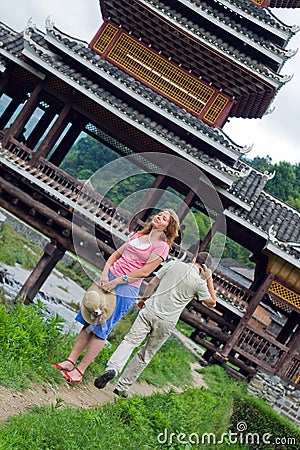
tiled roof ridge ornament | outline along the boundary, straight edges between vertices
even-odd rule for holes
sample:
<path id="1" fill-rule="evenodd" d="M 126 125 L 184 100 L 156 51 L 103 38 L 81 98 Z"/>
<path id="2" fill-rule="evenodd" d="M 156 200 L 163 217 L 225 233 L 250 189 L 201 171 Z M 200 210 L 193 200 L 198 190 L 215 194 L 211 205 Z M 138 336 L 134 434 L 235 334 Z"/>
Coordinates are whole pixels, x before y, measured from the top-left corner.
<path id="1" fill-rule="evenodd" d="M 249 176 L 253 169 L 254 168 L 250 167 L 244 166 L 244 168 L 243 166 L 238 174 L 238 178 L 245 178 Z"/>
<path id="2" fill-rule="evenodd" d="M 296 48 L 294 49 L 289 49 L 286 51 L 288 58 L 290 58 L 294 57 L 297 53 L 299 49 L 300 48 Z M 298 32 L 300 30 L 300 26 L 299 28 Z"/>
<path id="3" fill-rule="evenodd" d="M 50 15 L 46 18 L 45 23 L 45 28 L 49 31 L 54 29 L 55 24 L 53 20 L 51 20 L 51 15 Z"/>
<path id="4" fill-rule="evenodd" d="M 23 32 L 24 39 L 25 38 L 30 36 L 30 30 L 36 30 L 37 26 L 36 27 L 36 23 L 33 22 L 33 18 L 31 17 L 30 17 L 27 22 L 26 26 Z"/>
<path id="5" fill-rule="evenodd" d="M 291 241 L 286 241 L 286 242 L 278 240 L 276 236 L 276 232 L 274 229 L 274 225 L 271 225 L 268 231 L 268 237 L 271 242 L 275 244 L 282 245 L 286 247 L 293 247 L 296 249 L 300 249 L 300 241 L 293 242 Z"/>
<path id="6" fill-rule="evenodd" d="M 276 174 L 276 169 L 275 171 L 274 169 L 272 173 L 267 172 L 269 171 L 264 171 L 264 175 L 267 179 L 268 181 L 274 178 Z"/>
<path id="7" fill-rule="evenodd" d="M 264 116 L 265 116 L 269 115 L 273 113 L 276 107 L 274 106 L 273 106 L 269 108 L 265 111 Z"/>
<path id="8" fill-rule="evenodd" d="M 288 25 L 282 21 L 276 16 L 274 14 L 268 6 L 267 8 L 265 8 L 268 12 L 278 23 L 286 28 L 291 30 L 293 33 L 297 33 L 300 29 L 300 26 L 295 24 L 293 25 Z"/>

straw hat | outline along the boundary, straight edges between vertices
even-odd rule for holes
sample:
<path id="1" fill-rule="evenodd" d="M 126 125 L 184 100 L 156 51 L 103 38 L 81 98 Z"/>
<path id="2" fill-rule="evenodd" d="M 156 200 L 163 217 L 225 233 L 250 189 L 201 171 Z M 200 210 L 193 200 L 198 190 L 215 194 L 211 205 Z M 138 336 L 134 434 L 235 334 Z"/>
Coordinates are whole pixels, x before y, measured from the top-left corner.
<path id="1" fill-rule="evenodd" d="M 115 292 L 106 292 L 95 283 L 93 283 L 87 290 L 83 298 L 81 306 L 81 313 L 83 318 L 86 322 L 90 324 L 97 325 L 102 323 L 109 319 L 113 313 L 115 309 L 116 303 L 116 296 Z"/>

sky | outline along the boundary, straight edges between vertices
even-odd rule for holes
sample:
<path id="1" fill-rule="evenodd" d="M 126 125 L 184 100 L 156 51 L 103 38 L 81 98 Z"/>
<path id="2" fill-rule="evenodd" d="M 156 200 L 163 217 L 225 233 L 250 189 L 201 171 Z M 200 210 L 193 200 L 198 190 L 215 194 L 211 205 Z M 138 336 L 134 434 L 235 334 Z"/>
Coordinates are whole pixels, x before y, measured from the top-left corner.
<path id="1" fill-rule="evenodd" d="M 287 161 L 293 164 L 300 162 L 300 126 L 299 115 L 300 95 L 300 49 L 297 54 L 286 63 L 281 70 L 281 74 L 293 75 L 293 79 L 282 87 L 273 101 L 271 106 L 272 112 L 266 115 L 261 119 L 239 119 L 233 118 L 224 126 L 224 130 L 237 144 L 249 147 L 253 146 L 250 152 L 245 155 L 252 160 L 256 156 L 264 157 L 269 156 L 274 164 L 283 161 Z M 98 30 L 102 22 L 99 0 L 2 0 L 0 4 L 0 21 L 17 31 L 23 31 L 30 17 L 40 30 L 45 30 L 45 20 L 50 16 L 56 27 L 74 37 L 90 42 Z M 272 9 L 273 13 L 281 20 L 288 25 L 300 25 L 300 8 L 295 10 L 281 9 Z M 300 47 L 300 30 L 288 43 L 287 49 L 296 49 Z"/>

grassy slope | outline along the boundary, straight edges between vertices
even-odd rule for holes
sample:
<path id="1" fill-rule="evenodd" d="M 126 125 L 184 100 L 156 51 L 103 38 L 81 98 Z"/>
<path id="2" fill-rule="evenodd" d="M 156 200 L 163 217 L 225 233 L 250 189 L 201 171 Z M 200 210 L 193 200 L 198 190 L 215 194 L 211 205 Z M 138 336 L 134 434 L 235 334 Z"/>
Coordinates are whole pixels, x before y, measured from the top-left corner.
<path id="1" fill-rule="evenodd" d="M 229 379 L 224 371 L 218 366 L 203 368 L 203 373 L 210 389 L 188 389 L 181 394 L 171 391 L 167 394 L 155 394 L 146 398 L 135 397 L 128 399 L 120 399 L 111 404 L 89 410 L 67 408 L 61 410 L 59 403 L 54 407 L 33 408 L 30 412 L 14 417 L 0 426 L 0 450 L 80 450 L 99 449 L 114 450 L 118 448 L 126 450 L 147 449 L 239 449 L 284 449 L 295 450 L 299 448 L 299 434 L 289 422 L 281 418 L 265 404 L 261 402 L 254 402 L 245 395 L 246 386 Z M 41 304 L 34 306 L 25 306 L 20 303 L 14 308 L 9 307 L 3 296 L 0 295 L 0 376 L 1 384 L 15 389 L 24 389 L 30 386 L 32 382 L 58 384 L 64 382 L 51 363 L 65 357 L 74 342 L 74 336 L 61 334 L 62 324 L 60 317 L 45 319 Z M 176 386 L 189 386 L 191 379 L 189 364 L 194 358 L 174 339 L 170 339 L 155 357 L 141 377 L 157 386 L 163 386 L 168 382 Z M 228 433 L 221 443 L 208 443 L 206 433 L 213 433 L 217 440 L 225 433 L 231 430 L 236 431 L 236 426 L 245 416 L 254 429 L 274 434 L 278 430 L 285 430 L 285 437 L 297 436 L 298 442 L 294 445 L 270 445 L 248 446 L 240 442 L 236 444 L 229 442 Z M 87 372 L 84 383 L 89 381 L 102 372 L 106 362 L 122 337 L 126 333 L 135 317 L 136 311 L 132 310 L 116 327 L 112 336 L 112 346 L 105 348 Z M 24 248 L 16 240 L 20 238 L 9 229 L 4 236 L 1 232 L 0 259 L 7 263 L 6 254 L 10 257 L 10 263 L 32 261 L 32 254 L 35 250 L 22 241 Z M 5 253 L 5 245 L 13 245 L 12 251 Z"/>

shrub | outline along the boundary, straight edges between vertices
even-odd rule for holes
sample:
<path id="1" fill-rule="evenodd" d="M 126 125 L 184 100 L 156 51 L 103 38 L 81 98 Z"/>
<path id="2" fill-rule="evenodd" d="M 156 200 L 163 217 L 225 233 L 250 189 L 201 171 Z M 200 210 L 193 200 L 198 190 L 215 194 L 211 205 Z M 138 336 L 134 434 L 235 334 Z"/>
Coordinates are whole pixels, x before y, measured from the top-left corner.
<path id="1" fill-rule="evenodd" d="M 264 401 L 251 396 L 246 396 L 243 398 L 235 398 L 233 413 L 231 420 L 232 424 L 235 424 L 235 430 L 236 428 L 236 424 L 246 424 L 247 428 L 244 434 L 249 433 L 255 433 L 256 437 L 259 436 L 259 449 L 262 450 L 285 450 L 284 449 L 295 450 L 299 449 L 300 443 L 300 430 L 295 427 L 292 422 L 278 414 Z"/>

